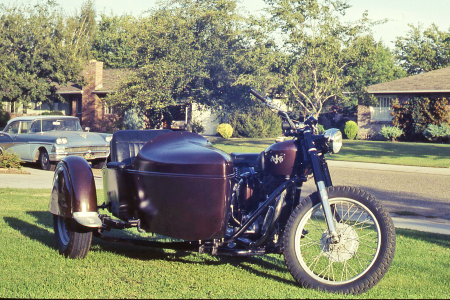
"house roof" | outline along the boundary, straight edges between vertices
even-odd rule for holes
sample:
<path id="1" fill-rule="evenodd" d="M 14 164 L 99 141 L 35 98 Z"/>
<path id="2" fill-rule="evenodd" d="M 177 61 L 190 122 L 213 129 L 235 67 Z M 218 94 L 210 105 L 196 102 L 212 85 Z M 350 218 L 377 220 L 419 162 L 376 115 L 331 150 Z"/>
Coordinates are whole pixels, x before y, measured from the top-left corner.
<path id="1" fill-rule="evenodd" d="M 134 71 L 130 69 L 103 69 L 103 73 L 102 86 L 94 91 L 94 93 L 109 93 L 114 92 L 118 90 L 122 81 L 129 77 Z M 71 82 L 70 81 L 67 85 L 63 86 L 56 85 L 58 95 L 59 94 L 82 94 L 82 86 Z"/>
<path id="2" fill-rule="evenodd" d="M 403 78 L 388 82 L 372 85 L 367 88 L 368 93 L 375 94 L 390 94 L 413 93 L 450 93 L 450 67 L 432 71 L 416 75 Z"/>

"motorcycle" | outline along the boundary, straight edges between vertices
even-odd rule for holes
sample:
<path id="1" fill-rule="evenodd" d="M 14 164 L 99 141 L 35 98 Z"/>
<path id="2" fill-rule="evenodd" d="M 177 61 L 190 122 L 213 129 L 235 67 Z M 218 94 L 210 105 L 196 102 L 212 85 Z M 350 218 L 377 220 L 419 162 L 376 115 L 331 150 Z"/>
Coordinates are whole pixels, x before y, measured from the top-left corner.
<path id="1" fill-rule="evenodd" d="M 395 231 L 391 218 L 378 201 L 369 193 L 354 187 L 333 185 L 325 157 L 326 153 L 338 153 L 342 146 L 342 133 L 337 129 L 328 129 L 322 134 L 315 134 L 318 121 L 312 115 L 302 122 L 292 120 L 287 112 L 274 105 L 270 100 L 251 88 L 250 93 L 283 118 L 282 127 L 284 134 L 292 139 L 275 143 L 260 153 L 226 153 L 213 147 L 210 142 L 200 135 L 184 131 L 156 130 L 125 130 L 114 133 L 111 143 L 111 153 L 107 164 L 102 170 L 105 203 L 98 206 L 94 179 L 90 166 L 84 158 L 75 156 L 66 157 L 56 166 L 49 210 L 53 215 L 56 246 L 61 254 L 70 258 L 84 258 L 88 253 L 93 235 L 112 242 L 123 242 L 154 247 L 230 256 L 249 256 L 273 253 L 283 254 L 288 270 L 301 286 L 336 293 L 357 294 L 367 291 L 382 279 L 391 264 L 395 250 Z M 165 242 L 144 239 L 128 239 L 106 235 L 107 230 L 135 228 L 140 232 L 149 232 L 173 239 Z M 301 197 L 302 186 L 310 178 L 314 178 L 317 191 L 306 197 Z M 110 214 L 99 214 L 105 208 Z"/>

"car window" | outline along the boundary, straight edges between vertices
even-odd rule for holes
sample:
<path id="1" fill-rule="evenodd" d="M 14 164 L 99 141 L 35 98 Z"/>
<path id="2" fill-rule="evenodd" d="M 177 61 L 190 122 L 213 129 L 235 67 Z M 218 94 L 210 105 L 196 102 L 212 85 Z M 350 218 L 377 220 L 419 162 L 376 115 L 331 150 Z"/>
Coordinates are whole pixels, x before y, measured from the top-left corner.
<path id="1" fill-rule="evenodd" d="M 42 132 L 51 131 L 58 131 L 62 130 L 69 131 L 81 131 L 82 129 L 77 119 L 51 119 L 41 120 L 37 119 L 33 124 L 31 128 L 31 132 L 39 132 L 44 131 Z"/>
<path id="2" fill-rule="evenodd" d="M 6 131 L 7 132 L 13 134 L 17 134 L 19 132 L 19 128 L 20 122 L 16 121 L 18 122 L 15 122 L 11 124 L 10 125 Z"/>
<path id="3" fill-rule="evenodd" d="M 30 128 L 31 122 L 21 122 L 21 126 L 20 133 L 28 133 Z"/>

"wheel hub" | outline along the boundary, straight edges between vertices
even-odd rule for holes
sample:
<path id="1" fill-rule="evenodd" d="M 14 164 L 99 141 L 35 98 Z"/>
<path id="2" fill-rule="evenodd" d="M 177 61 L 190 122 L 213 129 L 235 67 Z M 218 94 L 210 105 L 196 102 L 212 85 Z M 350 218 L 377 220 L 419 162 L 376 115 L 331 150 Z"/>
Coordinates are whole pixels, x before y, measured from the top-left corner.
<path id="1" fill-rule="evenodd" d="M 334 262 L 339 262 L 341 263 L 350 259 L 355 255 L 359 246 L 359 242 L 358 235 L 354 229 L 350 226 L 346 224 L 340 223 L 336 223 L 336 230 L 338 235 L 339 241 L 336 243 L 332 243 L 331 238 L 326 230 L 322 235 L 320 244 L 323 255 Z"/>

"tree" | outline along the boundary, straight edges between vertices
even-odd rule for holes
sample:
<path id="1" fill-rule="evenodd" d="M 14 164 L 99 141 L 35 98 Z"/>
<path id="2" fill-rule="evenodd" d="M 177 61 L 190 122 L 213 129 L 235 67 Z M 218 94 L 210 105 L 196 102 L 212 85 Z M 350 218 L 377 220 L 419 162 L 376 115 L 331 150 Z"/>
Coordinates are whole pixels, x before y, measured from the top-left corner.
<path id="1" fill-rule="evenodd" d="M 125 15 L 117 16 L 112 14 L 108 16 L 103 14 L 98 24 L 97 34 L 92 45 L 92 53 L 96 60 L 103 61 L 106 68 L 134 68 L 138 67 L 139 61 L 137 58 L 137 49 L 140 43 L 138 36 L 142 26 L 140 18 L 133 17 L 129 15 Z"/>
<path id="2" fill-rule="evenodd" d="M 367 48 L 374 47 L 366 36 L 374 22 L 369 21 L 366 13 L 358 23 L 344 23 L 340 20 L 340 16 L 344 15 L 349 6 L 345 1 L 337 0 L 265 0 L 271 6 L 268 10 L 271 14 L 276 25 L 281 29 L 285 42 L 284 51 L 288 54 L 282 74 L 284 78 L 284 92 L 292 104 L 305 113 L 319 115 L 323 108 L 324 104 L 332 99 L 338 99 L 342 101 L 349 101 L 345 88 L 351 79 L 346 76 L 346 70 L 368 56 Z"/>
<path id="3" fill-rule="evenodd" d="M 359 47 L 365 53 L 359 56 L 359 59 L 355 60 L 355 63 L 350 65 L 344 70 L 344 74 L 347 78 L 347 82 L 344 88 L 349 93 L 350 103 L 354 105 L 361 104 L 372 105 L 376 105 L 376 98 L 366 92 L 365 88 L 372 85 L 393 80 L 404 77 L 405 73 L 396 63 L 395 57 L 391 51 L 380 42 L 376 42 L 370 34 L 359 39 L 357 42 L 361 44 Z"/>
<path id="4" fill-rule="evenodd" d="M 4 101 L 16 101 L 26 104 L 33 102 L 46 101 L 50 95 L 57 98 L 55 84 L 64 84 L 70 81 L 81 81 L 81 71 L 84 60 L 83 52 L 86 56 L 86 40 L 90 29 L 87 25 L 88 17 L 83 17 L 84 14 L 90 11 L 89 2 L 80 15 L 66 19 L 53 1 L 49 1 L 44 4 L 10 7 L 0 4 L 0 99 Z"/>
<path id="5" fill-rule="evenodd" d="M 448 32 L 440 31 L 434 23 L 428 28 L 423 30 L 421 25 L 415 26 L 413 24 L 409 24 L 410 29 L 406 37 L 398 37 L 395 46 L 395 51 L 400 64 L 407 73 L 411 75 L 418 74 L 442 68 L 448 66 L 450 63 L 450 33 Z"/>
<path id="6" fill-rule="evenodd" d="M 167 111 L 167 107 L 181 101 L 188 103 L 197 102 L 214 108 L 219 111 L 225 107 L 238 107 L 244 105 L 249 99 L 247 86 L 237 81 L 239 75 L 252 73 L 257 67 L 258 57 L 247 54 L 253 46 L 248 34 L 249 29 L 245 25 L 246 19 L 239 15 L 236 0 L 218 0 L 206 1 L 184 0 L 172 0 L 159 2 L 159 8 L 151 11 L 149 16 L 140 18 L 140 27 L 135 50 L 138 68 L 136 74 L 130 78 L 117 93 L 108 97 L 110 104 L 123 111 L 136 107 L 145 112 L 149 122 L 148 126 L 153 127 L 161 125 L 162 115 Z"/>

